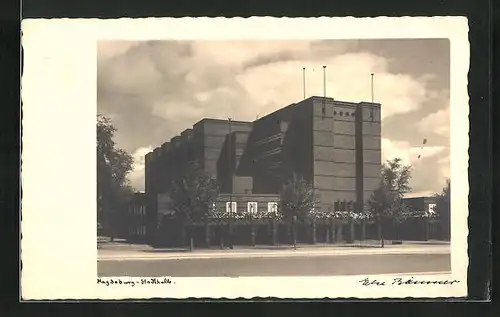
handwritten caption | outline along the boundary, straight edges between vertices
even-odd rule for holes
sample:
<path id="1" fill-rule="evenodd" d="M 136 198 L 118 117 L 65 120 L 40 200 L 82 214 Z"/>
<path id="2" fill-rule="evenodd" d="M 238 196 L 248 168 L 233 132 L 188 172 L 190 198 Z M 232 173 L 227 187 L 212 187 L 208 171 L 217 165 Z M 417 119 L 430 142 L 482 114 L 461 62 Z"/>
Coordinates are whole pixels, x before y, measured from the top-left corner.
<path id="1" fill-rule="evenodd" d="M 119 278 L 97 278 L 97 284 L 108 286 L 121 285 L 127 285 L 133 287 L 137 285 L 155 285 L 176 284 L 168 278 L 147 278 L 131 279 L 123 280 Z"/>
<path id="2" fill-rule="evenodd" d="M 456 283 L 461 283 L 457 280 L 419 280 L 412 277 L 409 278 L 393 278 L 392 282 L 388 282 L 380 280 L 365 278 L 365 279 L 358 281 L 364 286 L 384 286 L 393 285 L 397 286 L 410 285 L 452 285 Z"/>

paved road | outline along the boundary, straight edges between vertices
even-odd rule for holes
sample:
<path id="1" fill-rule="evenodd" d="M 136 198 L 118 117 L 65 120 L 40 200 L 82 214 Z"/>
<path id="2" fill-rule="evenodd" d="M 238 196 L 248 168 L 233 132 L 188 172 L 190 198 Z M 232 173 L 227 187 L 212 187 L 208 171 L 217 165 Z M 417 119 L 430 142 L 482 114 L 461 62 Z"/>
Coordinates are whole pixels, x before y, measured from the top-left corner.
<path id="1" fill-rule="evenodd" d="M 451 271 L 450 254 L 374 254 L 332 255 L 296 257 L 231 258 L 167 259 L 141 260 L 135 259 L 98 261 L 98 273 L 99 277 L 112 276 L 129 276 L 138 277 L 143 276 L 152 277 L 161 276 L 184 277 L 263 276 L 289 276 L 350 275 L 377 274 L 432 272 L 442 272 Z"/>

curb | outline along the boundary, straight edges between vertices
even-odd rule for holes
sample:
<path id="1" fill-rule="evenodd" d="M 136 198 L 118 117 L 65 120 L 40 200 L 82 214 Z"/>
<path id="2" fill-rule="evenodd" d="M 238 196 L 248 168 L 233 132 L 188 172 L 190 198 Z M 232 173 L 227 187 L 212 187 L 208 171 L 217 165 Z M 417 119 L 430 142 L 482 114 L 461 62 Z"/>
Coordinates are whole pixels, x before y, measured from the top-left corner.
<path id="1" fill-rule="evenodd" d="M 221 253 L 179 254 L 171 254 L 159 256 L 155 255 L 146 256 L 144 255 L 110 255 L 98 256 L 98 261 L 115 261 L 168 260 L 208 259 L 253 258 L 271 258 L 294 257 L 342 256 L 371 255 L 408 255 L 427 254 L 431 255 L 440 254 L 450 254 L 450 250 L 384 250 L 384 252 L 376 251 L 377 252 L 362 250 L 364 251 L 350 252 L 312 252 L 296 251 L 275 253 L 269 252 L 264 253 L 260 252 Z"/>

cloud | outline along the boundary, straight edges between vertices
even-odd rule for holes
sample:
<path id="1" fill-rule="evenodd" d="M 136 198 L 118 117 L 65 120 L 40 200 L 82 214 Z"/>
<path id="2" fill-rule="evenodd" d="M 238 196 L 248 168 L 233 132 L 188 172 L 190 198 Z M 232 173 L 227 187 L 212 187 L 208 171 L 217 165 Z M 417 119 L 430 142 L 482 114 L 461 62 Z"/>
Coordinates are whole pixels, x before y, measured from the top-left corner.
<path id="1" fill-rule="evenodd" d="M 386 138 L 382 138 L 382 161 L 392 160 L 396 158 L 401 158 L 403 164 L 412 166 L 412 178 L 410 181 L 410 186 L 412 189 L 412 193 L 433 193 L 440 192 L 442 186 L 444 185 L 445 179 L 450 177 L 450 170 L 449 166 L 450 158 L 449 149 L 445 146 L 430 146 L 426 145 L 412 146 L 409 142 L 399 141 L 392 141 Z"/>
<path id="2" fill-rule="evenodd" d="M 361 41 L 302 41 L 200 41 L 100 42 L 98 52 L 98 108 L 100 112 L 111 115 L 118 130 L 116 140 L 119 146 L 133 153 L 150 145 L 158 146 L 205 117 L 216 118 L 232 117 L 236 120 L 253 120 L 303 98 L 302 68 L 306 67 L 306 96 L 323 95 L 323 65 L 327 65 L 327 95 L 339 100 L 358 102 L 371 100 L 371 78 L 370 73 L 374 73 L 374 100 L 381 103 L 384 122 L 383 137 L 391 143 L 386 143 L 384 154 L 400 156 L 410 163 L 418 155 L 419 145 L 412 143 L 415 138 L 424 138 L 429 128 L 443 134 L 444 130 L 437 117 L 424 118 L 428 113 L 442 111 L 434 106 L 437 97 L 442 93 L 432 89 L 430 83 L 435 81 L 437 75 L 425 72 L 413 73 L 404 71 L 405 67 L 388 55 L 381 54 L 376 48 L 385 45 L 383 41 L 373 41 L 359 49 Z M 445 144 L 437 144 L 425 148 L 426 156 L 437 157 L 447 152 Z M 412 47 L 412 69 L 419 69 L 418 64 L 429 64 L 426 60 L 419 61 L 415 51 L 419 46 Z M 429 170 L 445 169 L 443 164 L 427 160 Z M 134 172 L 135 183 L 142 184 L 139 166 Z M 421 186 L 433 189 L 434 178 L 423 182 Z M 409 115 L 409 121 L 386 119 Z M 399 49 L 398 54 L 404 57 L 406 41 Z M 428 46 L 424 55 L 432 57 L 432 46 Z M 409 130 L 403 133 L 397 128 L 402 125 Z M 398 46 L 391 42 L 390 47 Z M 423 118 L 420 122 L 414 118 Z"/>
<path id="3" fill-rule="evenodd" d="M 421 132 L 426 133 L 434 133 L 445 137 L 449 137 L 450 127 L 450 109 L 448 106 L 447 108 L 438 110 L 438 111 L 430 114 L 418 122 L 418 128 Z"/>
<path id="4" fill-rule="evenodd" d="M 131 186 L 135 189 L 139 191 L 144 191 L 145 183 L 144 184 L 145 160 L 145 155 L 154 149 L 151 145 L 147 147 L 143 147 L 139 148 L 132 154 L 133 160 L 132 170 L 129 174 L 128 177 Z"/>
<path id="5" fill-rule="evenodd" d="M 384 161 L 391 160 L 395 158 L 401 158 L 403 163 L 409 165 L 417 165 L 421 159 L 425 158 L 429 158 L 445 150 L 447 148 L 444 146 L 429 146 L 425 145 L 417 146 L 411 146 L 409 142 L 399 141 L 392 141 L 386 138 L 382 138 L 382 160 Z"/>

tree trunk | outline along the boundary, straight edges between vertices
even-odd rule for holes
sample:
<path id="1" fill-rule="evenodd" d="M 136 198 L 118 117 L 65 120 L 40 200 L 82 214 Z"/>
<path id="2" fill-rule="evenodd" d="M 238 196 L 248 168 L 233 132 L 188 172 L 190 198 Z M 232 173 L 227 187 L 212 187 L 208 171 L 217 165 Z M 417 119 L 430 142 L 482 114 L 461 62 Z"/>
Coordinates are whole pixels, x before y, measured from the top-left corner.
<path id="1" fill-rule="evenodd" d="M 272 221 L 272 244 L 275 245 L 277 244 L 277 223 L 276 219 L 273 218 Z"/>
<path id="2" fill-rule="evenodd" d="M 205 218 L 204 221 L 204 226 L 205 240 L 205 244 L 206 248 L 210 248 L 211 243 L 210 238 L 210 231 L 209 220 L 206 216 Z"/>
<path id="3" fill-rule="evenodd" d="M 338 220 L 336 226 L 337 228 L 336 242 L 340 242 L 339 243 L 344 241 L 343 232 L 343 222 L 342 220 Z"/>
<path id="4" fill-rule="evenodd" d="M 184 246 L 189 243 L 188 239 L 188 235 L 187 233 L 188 227 L 186 224 L 182 224 L 181 230 L 180 234 L 181 233 L 180 241 L 178 240 L 177 239 L 180 238 L 176 235 L 177 236 L 176 241 L 175 245 L 180 245 Z"/>
<path id="5" fill-rule="evenodd" d="M 361 236 L 362 241 L 365 241 L 366 239 L 366 226 L 367 222 L 366 219 L 363 219 L 362 222 L 362 238 Z"/>
<path id="6" fill-rule="evenodd" d="M 429 239 L 429 223 L 428 218 L 425 218 L 424 223 L 425 221 L 425 241 L 428 241 Z"/>
<path id="7" fill-rule="evenodd" d="M 350 243 L 354 243 L 355 239 L 355 228 L 354 223 L 351 219 L 349 222 L 350 230 Z"/>
<path id="8" fill-rule="evenodd" d="M 254 246 L 256 245 L 256 230 L 254 221 L 252 219 L 251 224 L 251 245 Z"/>
<path id="9" fill-rule="evenodd" d="M 219 224 L 218 229 L 219 233 L 219 237 L 220 247 L 221 250 L 224 249 L 224 229 L 222 225 L 223 224 Z"/>
<path id="10" fill-rule="evenodd" d="M 383 249 L 384 245 L 384 241 L 382 227 L 382 223 L 380 219 L 377 222 L 377 232 L 378 238 L 381 242 L 381 246 Z"/>
<path id="11" fill-rule="evenodd" d="M 228 234 L 228 245 L 230 249 L 233 249 L 233 224 L 232 219 L 229 219 Z"/>
<path id="12" fill-rule="evenodd" d="M 189 246 L 189 250 L 192 251 L 193 251 L 194 247 L 193 230 L 193 229 L 192 225 L 189 225 L 187 229 L 187 234 Z"/>
<path id="13" fill-rule="evenodd" d="M 292 222 L 292 230 L 293 244 L 295 250 L 296 248 L 297 240 L 296 223 L 295 219 L 293 219 Z"/>
<path id="14" fill-rule="evenodd" d="M 336 239 L 335 234 L 335 221 L 334 219 L 330 219 L 329 221 L 329 225 L 327 229 L 330 234 L 329 233 L 330 238 L 329 243 L 335 243 Z"/>
<path id="15" fill-rule="evenodd" d="M 317 229 L 316 224 L 316 218 L 313 218 L 312 221 L 312 244 L 316 244 L 317 239 L 316 238 L 316 233 Z"/>

